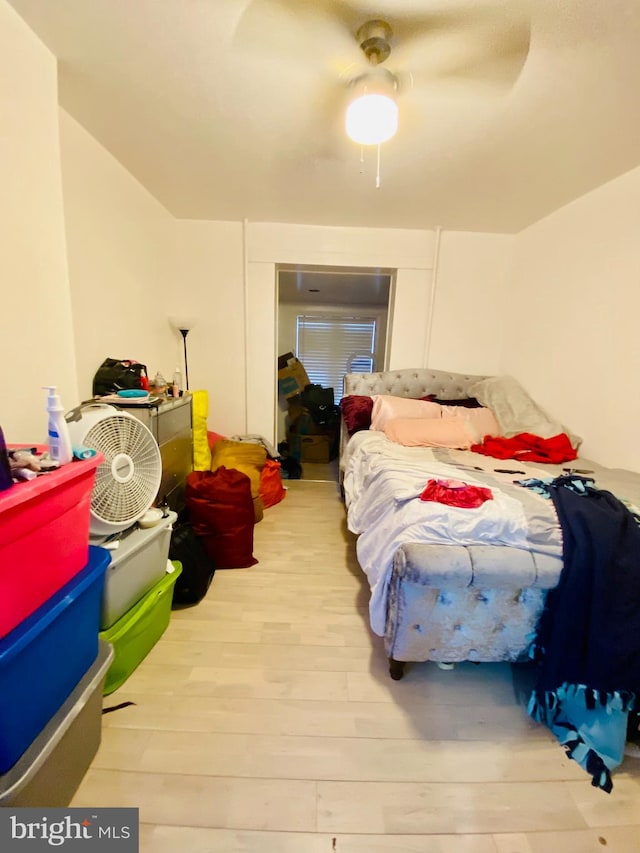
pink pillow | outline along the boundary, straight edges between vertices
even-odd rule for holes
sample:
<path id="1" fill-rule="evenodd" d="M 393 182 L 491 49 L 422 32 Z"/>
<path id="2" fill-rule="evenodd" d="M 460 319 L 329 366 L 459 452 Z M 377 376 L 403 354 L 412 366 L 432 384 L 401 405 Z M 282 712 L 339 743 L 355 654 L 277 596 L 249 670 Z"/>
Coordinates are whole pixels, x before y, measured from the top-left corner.
<path id="1" fill-rule="evenodd" d="M 371 420 L 371 429 L 375 430 L 384 431 L 387 421 L 395 418 L 412 419 L 428 419 L 435 418 L 440 419 L 441 411 L 441 405 L 432 402 L 392 396 L 388 395 L 374 395 L 373 400 L 373 406 Z"/>
<path id="2" fill-rule="evenodd" d="M 455 420 L 463 421 L 466 425 L 468 432 L 472 435 L 479 436 L 478 441 L 473 443 L 481 443 L 486 436 L 497 436 L 501 435 L 499 426 L 492 411 L 485 407 L 469 408 L 450 406 L 441 406 L 441 412 L 442 420 L 450 421 Z"/>
<path id="3" fill-rule="evenodd" d="M 405 446 L 428 446 L 458 449 L 469 449 L 474 442 L 474 434 L 465 420 L 457 418 L 434 418 L 430 419 L 418 418 L 394 418 L 387 421 L 384 428 L 385 435 L 392 441 Z"/>
<path id="4" fill-rule="evenodd" d="M 348 395 L 341 398 L 340 405 L 346 428 L 349 436 L 353 435 L 356 431 L 368 430 L 371 424 L 371 416 L 373 405 L 373 400 L 371 396 L 357 395 Z"/>

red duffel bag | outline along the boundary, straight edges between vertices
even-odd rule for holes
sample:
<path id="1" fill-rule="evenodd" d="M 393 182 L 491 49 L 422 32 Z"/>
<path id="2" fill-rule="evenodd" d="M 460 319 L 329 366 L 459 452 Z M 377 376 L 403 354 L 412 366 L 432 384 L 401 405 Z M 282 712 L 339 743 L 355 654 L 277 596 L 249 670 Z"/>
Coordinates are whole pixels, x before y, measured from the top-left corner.
<path id="1" fill-rule="evenodd" d="M 185 498 L 189 514 L 189 520 L 196 534 L 202 541 L 216 569 L 250 567 L 258 562 L 253 555 L 254 508 L 249 477 L 239 471 L 221 466 L 215 471 L 194 471 L 187 476 Z"/>
<path id="2" fill-rule="evenodd" d="M 272 459 L 267 459 L 261 473 L 260 480 L 259 493 L 265 509 L 274 505 L 281 501 L 285 497 L 286 492 L 282 484 L 280 471 L 281 467 L 280 463 Z"/>

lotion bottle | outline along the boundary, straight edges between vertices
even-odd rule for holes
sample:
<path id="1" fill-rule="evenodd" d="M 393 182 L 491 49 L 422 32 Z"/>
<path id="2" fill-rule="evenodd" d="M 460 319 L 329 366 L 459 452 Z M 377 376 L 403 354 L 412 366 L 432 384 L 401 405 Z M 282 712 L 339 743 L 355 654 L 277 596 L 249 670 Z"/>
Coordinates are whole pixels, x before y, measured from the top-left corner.
<path id="1" fill-rule="evenodd" d="M 56 386 L 42 386 L 49 392 L 47 400 L 48 426 L 48 435 L 49 451 L 51 459 L 61 465 L 71 462 L 73 455 L 72 446 L 67 424 L 64 417 L 64 409 L 56 392 Z"/>

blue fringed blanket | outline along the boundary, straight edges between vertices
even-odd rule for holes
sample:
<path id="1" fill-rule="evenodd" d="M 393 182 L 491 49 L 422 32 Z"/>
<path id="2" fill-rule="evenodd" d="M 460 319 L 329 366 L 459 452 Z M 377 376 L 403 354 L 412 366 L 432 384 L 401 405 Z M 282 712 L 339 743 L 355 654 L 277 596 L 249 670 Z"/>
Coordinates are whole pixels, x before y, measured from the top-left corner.
<path id="1" fill-rule="evenodd" d="M 627 715 L 640 691 L 640 529 L 631 512 L 610 492 L 594 488 L 586 483 L 582 495 L 565 486 L 576 479 L 559 477 L 549 487 L 563 532 L 563 570 L 557 587 L 549 592 L 539 623 L 535 644 L 535 655 L 540 664 L 539 676 L 529 704 L 530 716 L 548 725 L 564 746 L 569 756 L 580 763 L 592 777 L 592 784 L 609 792 L 612 788 L 610 772 L 622 759 Z"/>

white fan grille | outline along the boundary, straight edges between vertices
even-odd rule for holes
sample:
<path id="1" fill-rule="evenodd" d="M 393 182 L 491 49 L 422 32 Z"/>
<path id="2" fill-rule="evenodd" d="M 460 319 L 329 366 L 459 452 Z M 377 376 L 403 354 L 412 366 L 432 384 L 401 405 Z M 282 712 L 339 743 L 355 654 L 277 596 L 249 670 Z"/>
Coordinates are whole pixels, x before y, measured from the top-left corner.
<path id="1" fill-rule="evenodd" d="M 99 421 L 87 430 L 83 444 L 99 451 L 104 455 L 104 461 L 98 466 L 91 501 L 91 513 L 101 521 L 111 524 L 121 524 L 134 521 L 147 510 L 157 495 L 161 479 L 161 460 L 158 446 L 150 431 L 138 420 L 126 414 L 115 414 Z"/>

